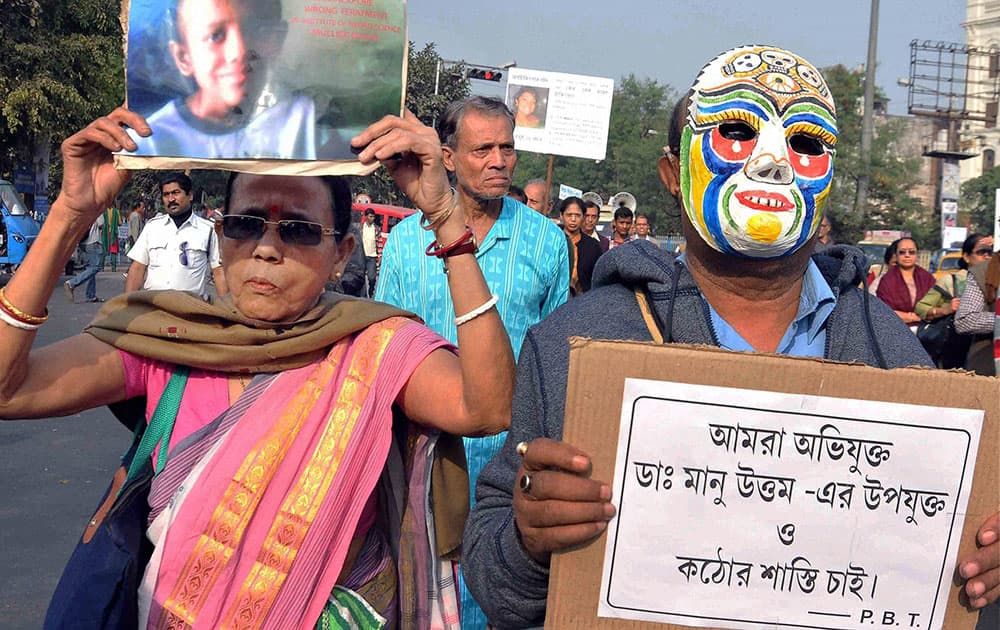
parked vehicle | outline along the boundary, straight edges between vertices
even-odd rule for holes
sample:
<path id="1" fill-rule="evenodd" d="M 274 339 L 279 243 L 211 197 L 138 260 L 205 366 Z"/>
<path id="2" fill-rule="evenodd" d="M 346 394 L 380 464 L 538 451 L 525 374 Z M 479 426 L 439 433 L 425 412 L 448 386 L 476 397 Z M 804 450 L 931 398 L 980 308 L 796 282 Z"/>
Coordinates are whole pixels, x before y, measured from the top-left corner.
<path id="1" fill-rule="evenodd" d="M 886 247 L 897 239 L 910 236 L 910 232 L 899 230 L 866 230 L 863 239 L 856 244 L 865 254 L 868 258 L 871 265 L 881 265 L 883 262 L 883 257 Z"/>
<path id="2" fill-rule="evenodd" d="M 955 251 L 948 251 L 943 254 L 937 264 L 933 273 L 937 280 L 945 276 L 951 275 L 957 272 L 962 268 L 958 264 L 962 259 L 962 253 L 960 249 Z"/>
<path id="3" fill-rule="evenodd" d="M 12 184 L 4 180 L 0 180 L 0 213 L 2 213 L 2 223 L 0 223 L 0 269 L 12 273 L 25 257 L 30 247 L 37 237 L 40 227 L 30 213 Z"/>

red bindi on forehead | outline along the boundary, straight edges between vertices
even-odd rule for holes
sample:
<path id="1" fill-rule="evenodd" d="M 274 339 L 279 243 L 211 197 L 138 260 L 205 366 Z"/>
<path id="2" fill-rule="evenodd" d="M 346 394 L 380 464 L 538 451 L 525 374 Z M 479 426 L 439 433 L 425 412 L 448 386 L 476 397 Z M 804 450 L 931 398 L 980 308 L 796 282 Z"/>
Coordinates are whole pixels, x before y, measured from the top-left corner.
<path id="1" fill-rule="evenodd" d="M 277 221 L 280 217 L 281 211 L 281 207 L 278 205 L 273 203 L 268 206 L 267 210 L 268 210 L 269 219 L 273 221 Z"/>

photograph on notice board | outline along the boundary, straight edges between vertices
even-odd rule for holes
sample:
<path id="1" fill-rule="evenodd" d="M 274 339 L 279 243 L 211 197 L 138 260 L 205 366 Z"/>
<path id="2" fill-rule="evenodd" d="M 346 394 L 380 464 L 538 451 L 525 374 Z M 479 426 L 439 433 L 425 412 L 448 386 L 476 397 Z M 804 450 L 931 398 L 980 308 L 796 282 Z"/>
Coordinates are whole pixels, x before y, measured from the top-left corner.
<path id="1" fill-rule="evenodd" d="M 131 155 L 204 160 L 353 160 L 349 139 L 386 114 L 401 114 L 406 58 L 405 0 L 372 0 L 368 3 L 320 2 L 313 0 L 132 0 L 126 8 L 128 18 L 126 70 L 128 107 L 145 117 L 154 133 L 144 139 L 133 133 L 139 148 Z"/>
<path id="2" fill-rule="evenodd" d="M 548 101 L 549 89 L 544 87 L 510 85 L 509 92 L 513 97 L 509 100 L 508 105 L 515 115 L 515 127 L 522 127 L 540 129 L 544 129 Z"/>

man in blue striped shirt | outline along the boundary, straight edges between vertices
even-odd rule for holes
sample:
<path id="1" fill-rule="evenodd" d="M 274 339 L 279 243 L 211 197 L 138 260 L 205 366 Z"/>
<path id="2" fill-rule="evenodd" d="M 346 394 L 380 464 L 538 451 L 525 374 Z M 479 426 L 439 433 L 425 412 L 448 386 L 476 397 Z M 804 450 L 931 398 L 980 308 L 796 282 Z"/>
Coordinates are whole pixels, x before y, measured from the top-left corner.
<path id="1" fill-rule="evenodd" d="M 542 320 L 568 298 L 569 270 L 565 235 L 553 222 L 506 195 L 516 163 L 513 135 L 514 117 L 504 103 L 498 99 L 476 96 L 449 105 L 439 120 L 438 129 L 445 165 L 454 177 L 457 199 L 478 242 L 476 257 L 492 293 L 498 297 L 497 308 L 507 330 L 516 358 L 529 327 Z M 383 251 L 382 264 L 374 298 L 407 309 L 422 317 L 428 326 L 453 343 L 457 340 L 456 316 L 440 259 L 424 255 L 434 236 L 419 225 L 419 212 L 394 227 Z M 481 438 L 464 438 L 472 489 L 482 468 L 502 446 L 507 433 Z M 486 618 L 460 581 L 462 628 L 485 628 Z"/>

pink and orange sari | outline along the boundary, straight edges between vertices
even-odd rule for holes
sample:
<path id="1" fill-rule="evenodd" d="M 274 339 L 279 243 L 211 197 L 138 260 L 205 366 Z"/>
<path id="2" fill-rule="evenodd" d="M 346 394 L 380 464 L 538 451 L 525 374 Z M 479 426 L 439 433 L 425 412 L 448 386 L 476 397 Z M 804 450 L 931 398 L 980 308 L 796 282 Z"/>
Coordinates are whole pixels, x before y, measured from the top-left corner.
<path id="1" fill-rule="evenodd" d="M 417 427 L 394 412 L 393 403 L 415 368 L 430 352 L 448 343 L 418 323 L 374 303 L 358 304 L 326 297 L 296 328 L 267 332 L 231 313 L 226 303 L 204 307 L 170 291 L 155 295 L 131 294 L 106 311 L 87 331 L 122 349 L 156 359 L 216 370 L 236 363 L 241 371 L 280 370 L 276 376 L 260 375 L 229 411 L 173 448 L 165 468 L 154 481 L 150 496 L 157 549 L 143 582 L 147 628 L 311 628 L 372 595 L 371 613 L 390 603 L 389 625 L 443 628 L 459 627 L 451 562 L 438 556 L 460 540 L 461 515 L 449 514 L 444 524 L 435 521 L 430 494 L 432 475 L 436 485 L 451 486 L 464 462 L 442 463 L 437 451 L 461 452 L 460 442 Z M 366 505 L 378 513 L 349 571 L 342 571 Z M 255 336 L 265 343 L 278 336 L 276 347 L 238 341 L 222 348 L 214 342 L 223 332 L 231 338 Z M 333 338 L 325 357 L 313 359 L 324 338 Z M 446 492 L 467 493 L 467 486 L 445 488 Z M 467 505 L 467 494 L 459 500 L 438 503 Z"/>
<path id="2" fill-rule="evenodd" d="M 330 598 L 367 501 L 383 473 L 393 439 L 393 403 L 414 368 L 434 349 L 447 343 L 420 325 L 402 318 L 390 318 L 335 344 L 324 361 L 280 373 L 222 434 L 214 433 L 217 444 L 198 465 L 197 479 L 169 523 L 154 581 L 147 628 L 313 628 Z M 417 604 L 421 617 L 438 619 L 440 627 L 447 627 L 454 599 L 438 592 L 436 601 Z M 417 505 L 404 511 L 407 517 L 428 523 L 425 498 L 416 496 Z M 426 582 L 427 567 L 420 567 L 415 578 L 400 577 L 399 584 Z M 417 476 L 426 478 L 424 462 L 417 462 Z M 427 489 L 421 478 L 409 490 Z"/>

